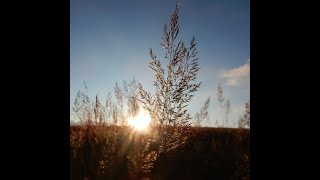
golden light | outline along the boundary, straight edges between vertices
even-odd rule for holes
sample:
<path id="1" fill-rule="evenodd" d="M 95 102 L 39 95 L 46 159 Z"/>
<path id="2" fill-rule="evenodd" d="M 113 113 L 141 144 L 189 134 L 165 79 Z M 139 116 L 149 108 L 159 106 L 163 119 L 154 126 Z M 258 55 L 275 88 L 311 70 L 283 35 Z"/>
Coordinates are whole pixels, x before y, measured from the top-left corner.
<path id="1" fill-rule="evenodd" d="M 141 108 L 137 116 L 129 118 L 128 120 L 128 124 L 132 126 L 136 129 L 140 131 L 144 130 L 148 130 L 147 129 L 150 123 L 151 119 L 151 116 L 150 118 L 149 113 Z"/>

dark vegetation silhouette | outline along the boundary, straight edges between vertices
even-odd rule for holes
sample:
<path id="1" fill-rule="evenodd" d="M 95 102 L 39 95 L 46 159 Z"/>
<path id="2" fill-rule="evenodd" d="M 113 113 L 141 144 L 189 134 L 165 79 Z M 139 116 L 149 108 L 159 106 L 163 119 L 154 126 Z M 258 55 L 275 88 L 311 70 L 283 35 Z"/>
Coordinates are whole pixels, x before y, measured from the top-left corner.
<path id="1" fill-rule="evenodd" d="M 243 116 L 241 117 L 240 118 L 238 122 L 239 122 L 238 126 L 240 127 L 238 128 L 250 128 L 250 101 L 246 103 L 245 106 L 245 112 Z"/>
<path id="2" fill-rule="evenodd" d="M 208 107 L 209 109 L 210 101 L 210 97 L 208 97 L 203 106 L 202 108 L 201 106 L 200 112 L 197 112 L 194 117 L 194 126 L 196 127 L 200 127 L 203 122 L 205 119 L 208 120 L 209 120 Z"/>
<path id="3" fill-rule="evenodd" d="M 153 70 L 155 78 L 153 84 L 156 88 L 155 93 L 147 92 L 142 85 L 134 78 L 128 83 L 124 80 L 122 84 L 116 82 L 113 92 L 109 92 L 104 102 L 100 101 L 98 93 L 94 100 L 90 99 L 86 83 L 84 83 L 84 90 L 79 90 L 75 98 L 73 108 L 74 116 L 80 121 L 80 125 L 70 127 L 70 179 L 199 179 L 215 178 L 220 179 L 250 179 L 249 173 L 250 171 L 249 160 L 250 131 L 246 129 L 227 129 L 201 128 L 205 119 L 209 119 L 208 109 L 210 105 L 210 96 L 206 100 L 198 113 L 192 118 L 187 108 L 196 91 L 200 88 L 201 82 L 196 81 L 199 69 L 198 54 L 194 36 L 188 46 L 184 41 L 179 40 L 180 27 L 179 22 L 179 9 L 177 5 L 171 17 L 170 26 L 164 25 L 161 45 L 165 52 L 164 60 L 160 60 L 151 49 L 149 67 Z M 142 107 L 150 114 L 151 120 L 149 131 L 145 132 L 139 132 L 128 124 L 128 118 L 137 116 Z M 224 100 L 222 86 L 218 85 L 218 100 L 223 116 L 224 125 L 228 125 L 228 117 L 231 111 L 231 104 L 229 100 Z M 250 111 L 249 103 L 245 115 L 239 120 L 239 127 L 250 127 Z M 191 127 L 192 122 L 195 127 Z"/>
<path id="4" fill-rule="evenodd" d="M 217 90 L 217 95 L 219 107 L 221 108 L 222 126 L 227 127 L 228 125 L 228 118 L 231 112 L 231 104 L 230 100 L 225 101 L 225 98 L 223 94 L 223 89 L 221 85 L 222 84 L 219 84 Z M 219 126 L 218 122 L 217 121 L 216 125 Z"/>
<path id="5" fill-rule="evenodd" d="M 177 148 L 185 143 L 190 134 L 191 117 L 188 111 L 187 107 L 190 101 L 194 97 L 193 93 L 199 89 L 201 82 L 196 82 L 199 67 L 197 54 L 198 54 L 194 36 L 192 39 L 189 47 L 181 40 L 178 41 L 178 37 L 180 29 L 179 22 L 178 7 L 177 5 L 171 17 L 171 21 L 169 29 L 165 23 L 164 28 L 161 45 L 165 51 L 165 57 L 167 64 L 163 67 L 160 60 L 150 48 L 151 61 L 148 66 L 155 72 L 155 79 L 153 82 L 156 89 L 154 94 L 147 92 L 139 83 L 139 90 L 143 107 L 149 112 L 152 119 L 151 127 L 154 131 L 154 135 L 155 141 L 159 142 L 157 152 L 159 156 L 164 152 L 168 152 L 173 149 Z"/>

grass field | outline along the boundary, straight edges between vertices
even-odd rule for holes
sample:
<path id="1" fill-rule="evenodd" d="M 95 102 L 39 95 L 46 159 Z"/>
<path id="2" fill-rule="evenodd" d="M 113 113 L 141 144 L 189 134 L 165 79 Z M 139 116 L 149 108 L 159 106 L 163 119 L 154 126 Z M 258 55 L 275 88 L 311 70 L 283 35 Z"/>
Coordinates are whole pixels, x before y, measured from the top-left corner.
<path id="1" fill-rule="evenodd" d="M 250 179 L 250 129 L 208 128 L 191 128 L 192 133 L 186 144 L 167 153 L 164 153 L 153 162 L 153 168 L 142 176 L 146 179 L 240 179 Z M 103 131 L 106 136 L 96 133 L 96 128 L 86 128 L 86 132 L 84 132 L 85 128 L 78 126 L 71 126 L 70 163 L 70 179 L 84 179 L 85 176 L 89 179 L 142 179 L 132 175 L 130 167 L 128 164 L 128 155 L 132 149 L 137 148 L 143 144 L 132 144 L 132 133 L 130 128 L 115 127 L 115 126 L 108 127 Z M 103 147 L 105 152 L 109 153 L 107 159 L 108 165 L 106 165 L 103 172 L 99 169 L 99 163 L 106 153 L 102 153 Z M 136 138 L 146 139 L 148 135 L 136 134 Z M 88 143 L 79 143 L 81 138 L 88 137 L 84 138 Z M 152 143 L 149 148 L 152 150 Z M 100 136 L 105 136 L 102 140 Z M 91 134 L 86 136 L 86 133 Z"/>

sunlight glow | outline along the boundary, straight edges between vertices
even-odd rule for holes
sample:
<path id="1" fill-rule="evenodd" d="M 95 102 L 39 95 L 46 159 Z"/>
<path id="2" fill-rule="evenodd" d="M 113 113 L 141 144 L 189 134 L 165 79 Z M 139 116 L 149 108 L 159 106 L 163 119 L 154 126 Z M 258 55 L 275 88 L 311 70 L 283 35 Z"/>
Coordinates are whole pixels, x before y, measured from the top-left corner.
<path id="1" fill-rule="evenodd" d="M 141 108 L 137 116 L 129 118 L 128 120 L 128 124 L 132 126 L 136 129 L 140 131 L 144 130 L 148 130 L 147 129 L 150 123 L 151 119 L 151 118 L 148 113 L 148 112 L 142 109 Z"/>

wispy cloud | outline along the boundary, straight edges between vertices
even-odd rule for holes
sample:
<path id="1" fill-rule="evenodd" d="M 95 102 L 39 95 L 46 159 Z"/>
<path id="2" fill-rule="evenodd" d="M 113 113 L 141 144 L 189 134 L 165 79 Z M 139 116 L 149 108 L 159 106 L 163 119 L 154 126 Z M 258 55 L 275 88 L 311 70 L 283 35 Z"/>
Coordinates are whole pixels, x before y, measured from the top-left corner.
<path id="1" fill-rule="evenodd" d="M 220 78 L 224 79 L 226 81 L 226 85 L 230 86 L 234 86 L 247 85 L 250 83 L 250 58 L 247 63 L 238 67 L 234 68 L 230 70 L 223 71 L 220 76 Z"/>

